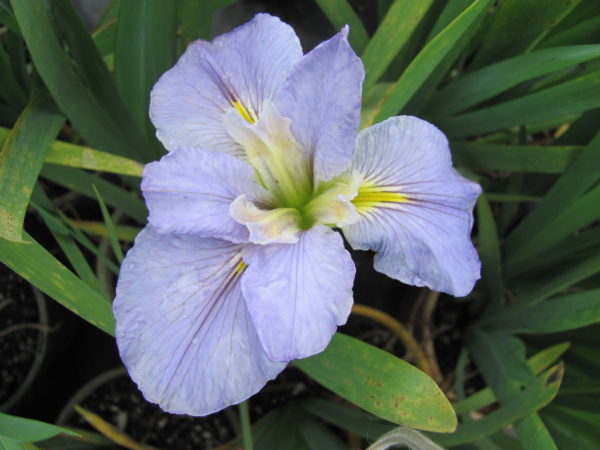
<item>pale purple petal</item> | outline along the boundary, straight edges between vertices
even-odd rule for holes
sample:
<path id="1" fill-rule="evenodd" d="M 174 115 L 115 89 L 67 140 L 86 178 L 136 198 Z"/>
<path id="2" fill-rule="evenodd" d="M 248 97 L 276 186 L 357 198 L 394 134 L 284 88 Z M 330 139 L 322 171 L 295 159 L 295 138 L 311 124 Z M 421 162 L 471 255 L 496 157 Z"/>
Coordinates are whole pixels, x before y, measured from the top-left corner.
<path id="1" fill-rule="evenodd" d="M 265 383 L 276 376 L 287 364 L 270 360 L 262 348 L 242 295 L 240 287 L 241 246 L 218 240 L 201 238 L 188 235 L 161 235 L 147 227 L 136 238 L 135 246 L 128 252 L 122 266 L 113 308 L 116 319 L 116 337 L 121 357 L 130 374 L 148 401 L 159 404 L 167 412 L 195 415 L 206 415 L 242 401 L 260 390 Z"/>
<path id="2" fill-rule="evenodd" d="M 473 222 L 472 209 L 482 189 L 478 185 L 463 178 L 451 165 L 451 155 L 446 137 L 431 124 L 415 117 L 403 116 L 392 118 L 361 132 L 357 140 L 357 150 L 350 166 L 364 177 L 365 183 L 405 197 L 401 202 L 385 201 L 376 206 L 368 207 L 360 203 L 361 193 L 353 200 L 362 218 L 354 224 L 343 228 L 345 236 L 354 248 L 376 250 L 375 269 L 391 277 L 412 285 L 425 286 L 457 296 L 467 295 L 480 275 L 480 261 L 470 239 Z"/>
<path id="3" fill-rule="evenodd" d="M 258 116 L 263 100 L 272 98 L 293 66 L 303 55 L 299 41 L 291 27 L 274 17 L 259 13 L 253 20 L 209 42 L 197 41 L 191 43 L 176 65 L 159 79 L 151 92 L 150 115 L 157 130 L 157 136 L 169 151 L 179 147 L 195 147 L 227 152 L 237 157 L 243 154 L 240 148 L 228 135 L 222 123 L 223 113 L 233 107 L 233 102 L 239 102 L 251 114 Z"/>
<path id="4" fill-rule="evenodd" d="M 282 116 L 292 119 L 292 131 L 299 143 L 313 155 L 315 176 L 318 181 L 328 180 L 346 169 L 354 150 L 354 142 L 360 119 L 361 93 L 364 70 L 361 61 L 348 44 L 346 27 L 332 38 L 320 44 L 307 54 L 296 65 L 274 101 Z"/>
<path id="5" fill-rule="evenodd" d="M 352 302 L 352 288 L 355 272 L 355 268 L 349 253 L 345 250 L 341 236 L 327 227 L 319 225 L 302 233 L 297 244 L 274 244 L 261 246 L 245 247 L 244 259 L 249 265 L 242 278 L 242 289 L 247 305 L 263 346 L 271 359 L 281 361 L 307 357 L 322 351 L 328 344 L 338 325 L 344 324 L 351 310 Z"/>
<path id="6" fill-rule="evenodd" d="M 149 209 L 149 222 L 159 233 L 188 233 L 197 234 L 207 237 L 223 238 L 235 242 L 244 242 L 248 240 L 248 232 L 245 226 L 237 222 L 230 216 L 229 209 L 234 199 L 244 192 L 251 199 L 261 194 L 261 189 L 254 180 L 253 169 L 247 164 L 228 154 L 194 149 L 180 149 L 166 155 L 159 161 L 148 164 L 145 168 L 141 187 Z"/>

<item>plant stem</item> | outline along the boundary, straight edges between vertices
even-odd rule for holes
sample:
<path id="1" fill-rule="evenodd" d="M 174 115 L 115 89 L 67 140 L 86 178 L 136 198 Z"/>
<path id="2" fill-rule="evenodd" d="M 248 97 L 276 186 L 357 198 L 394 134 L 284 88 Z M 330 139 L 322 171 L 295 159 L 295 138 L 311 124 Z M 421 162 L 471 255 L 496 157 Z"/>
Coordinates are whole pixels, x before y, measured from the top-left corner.
<path id="1" fill-rule="evenodd" d="M 245 450 L 253 450 L 253 446 L 251 426 L 248 406 L 248 402 L 247 400 L 239 404 L 239 410 L 242 432 L 242 436 L 243 446 Z"/>
<path id="2" fill-rule="evenodd" d="M 352 313 L 358 315 L 369 318 L 385 326 L 397 336 L 402 342 L 408 352 L 415 357 L 417 366 L 428 375 L 432 376 L 433 372 L 426 356 L 422 349 L 411 333 L 398 321 L 386 313 L 366 305 L 354 304 L 352 308 Z"/>

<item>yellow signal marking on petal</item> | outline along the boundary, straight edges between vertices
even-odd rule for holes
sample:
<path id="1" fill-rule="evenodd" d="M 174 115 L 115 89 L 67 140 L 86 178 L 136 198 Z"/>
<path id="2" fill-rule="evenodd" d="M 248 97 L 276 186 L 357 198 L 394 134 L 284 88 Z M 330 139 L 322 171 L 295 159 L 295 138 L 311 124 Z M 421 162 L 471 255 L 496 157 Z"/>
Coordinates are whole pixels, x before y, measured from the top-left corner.
<path id="1" fill-rule="evenodd" d="M 359 214 L 366 212 L 370 209 L 383 206 L 387 203 L 405 203 L 409 201 L 407 197 L 402 193 L 391 191 L 389 186 L 381 187 L 375 185 L 367 181 L 365 181 L 359 186 L 357 196 L 351 200 Z"/>
<path id="2" fill-rule="evenodd" d="M 232 105 L 241 115 L 245 120 L 251 124 L 253 124 L 257 121 L 253 114 L 250 113 L 242 103 L 238 100 L 232 100 L 230 101 Z"/>
<path id="3" fill-rule="evenodd" d="M 247 265 L 243 260 L 240 260 L 239 262 L 234 269 L 234 274 L 236 275 L 240 274 L 246 269 Z"/>

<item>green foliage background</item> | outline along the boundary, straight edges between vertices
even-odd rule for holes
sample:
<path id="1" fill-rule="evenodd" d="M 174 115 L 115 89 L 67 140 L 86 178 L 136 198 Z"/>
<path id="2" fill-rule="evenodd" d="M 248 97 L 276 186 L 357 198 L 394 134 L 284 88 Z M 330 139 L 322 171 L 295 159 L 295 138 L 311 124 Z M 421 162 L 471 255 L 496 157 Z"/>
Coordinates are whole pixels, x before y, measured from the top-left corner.
<path id="1" fill-rule="evenodd" d="M 398 114 L 416 115 L 435 124 L 449 137 L 456 167 L 485 188 L 476 208 L 476 242 L 483 264 L 482 280 L 467 300 L 477 320 L 470 324 L 455 372 L 457 401 L 451 405 L 432 379 L 399 358 L 339 333 L 324 353 L 297 363 L 302 370 L 363 410 L 321 400 L 300 401 L 252 426 L 256 448 L 346 448 L 316 417 L 370 440 L 400 425 L 427 431 L 428 438 L 448 448 L 509 449 L 595 448 L 600 440 L 600 384 L 596 381 L 600 370 L 600 227 L 600 2 L 593 0 L 377 0 L 378 26 L 371 36 L 347 0 L 314 0 L 336 29 L 350 23 L 350 43 L 366 65 L 362 127 Z M 113 0 L 91 36 L 69 0 L 0 0 L 1 41 L 0 59 L 0 260 L 49 296 L 109 334 L 115 329 L 110 304 L 112 289 L 84 255 L 93 254 L 104 271 L 117 273 L 124 242 L 131 242 L 139 228 L 118 224 L 123 216 L 143 227 L 147 212 L 138 188 L 143 164 L 164 154 L 148 118 L 149 92 L 157 78 L 172 65 L 190 40 L 210 37 L 213 14 L 235 0 Z M 43 189 L 42 178 L 97 201 L 105 221 L 93 223 L 70 220 Z M 62 430 L 0 414 L 0 446 L 21 445 L 59 434 Z M 22 228 L 27 211 L 40 215 L 70 264 L 66 267 Z M 473 361 L 488 387 L 465 398 L 464 376 L 469 361 Z M 92 236 L 108 236 L 113 253 L 99 247 Z M 401 395 L 407 399 L 400 407 L 387 400 Z M 365 386 L 364 377 L 380 382 Z M 361 387 L 347 390 L 348 382 Z"/>

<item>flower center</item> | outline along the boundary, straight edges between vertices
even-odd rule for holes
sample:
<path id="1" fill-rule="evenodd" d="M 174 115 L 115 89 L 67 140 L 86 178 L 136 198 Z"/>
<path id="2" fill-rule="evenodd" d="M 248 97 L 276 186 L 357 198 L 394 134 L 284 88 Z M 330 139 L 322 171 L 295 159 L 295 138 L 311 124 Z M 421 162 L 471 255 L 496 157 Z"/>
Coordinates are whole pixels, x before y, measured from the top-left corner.
<path id="1" fill-rule="evenodd" d="M 286 208 L 294 208 L 300 211 L 310 201 L 313 189 L 311 164 L 309 156 L 305 150 L 297 143 L 290 129 L 291 121 L 281 116 L 268 100 L 264 104 L 258 121 L 240 102 L 231 103 L 236 108 L 225 115 L 225 125 L 228 132 L 240 145 L 244 150 L 248 161 L 255 170 L 257 180 L 271 195 L 270 203 L 275 207 Z"/>
<path id="2" fill-rule="evenodd" d="M 339 226 L 350 223 L 358 219 L 355 208 L 350 201 L 356 194 L 357 184 L 352 182 L 352 176 L 339 177 L 335 180 L 316 186 L 313 178 L 312 157 L 310 150 L 302 147 L 296 140 L 291 130 L 291 120 L 281 116 L 270 102 L 266 100 L 257 122 L 242 105 L 233 104 L 235 109 L 225 114 L 225 125 L 228 132 L 240 145 L 244 150 L 249 163 L 253 166 L 258 183 L 269 193 L 256 204 L 244 195 L 237 199 L 231 209 L 232 215 L 237 221 L 245 224 L 251 232 L 251 240 L 257 243 L 279 242 L 283 243 L 294 242 L 299 231 L 306 230 L 319 223 L 331 226 Z"/>

